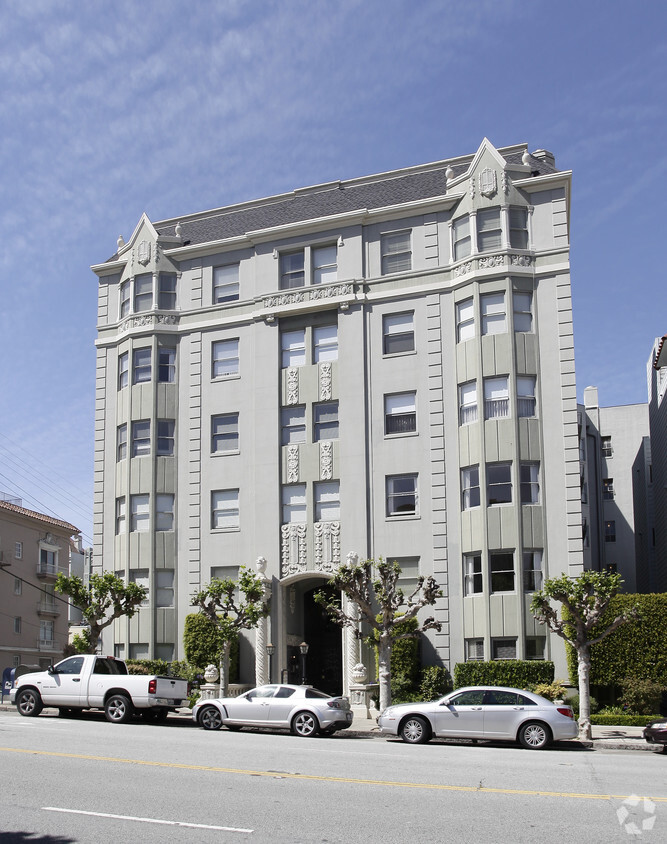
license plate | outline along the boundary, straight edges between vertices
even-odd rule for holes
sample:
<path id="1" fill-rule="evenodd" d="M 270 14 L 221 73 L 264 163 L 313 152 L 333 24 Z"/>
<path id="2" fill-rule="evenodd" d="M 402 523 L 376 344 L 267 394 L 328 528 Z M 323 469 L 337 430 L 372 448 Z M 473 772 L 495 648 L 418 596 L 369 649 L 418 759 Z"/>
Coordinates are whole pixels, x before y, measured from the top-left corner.
<path id="1" fill-rule="evenodd" d="M 348 721 L 352 721 L 352 717 L 353 717 L 351 712 L 347 712 L 346 714 L 346 718 Z"/>

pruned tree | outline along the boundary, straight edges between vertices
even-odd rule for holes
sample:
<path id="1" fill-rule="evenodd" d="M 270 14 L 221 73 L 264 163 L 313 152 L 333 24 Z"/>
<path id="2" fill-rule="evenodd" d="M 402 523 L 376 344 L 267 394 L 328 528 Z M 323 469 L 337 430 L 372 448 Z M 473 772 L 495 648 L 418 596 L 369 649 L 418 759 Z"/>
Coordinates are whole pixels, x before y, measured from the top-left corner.
<path id="1" fill-rule="evenodd" d="M 254 629 L 262 619 L 270 614 L 270 602 L 265 597 L 264 582 L 256 573 L 245 567 L 241 567 L 238 582 L 231 579 L 213 578 L 203 589 L 192 596 L 190 604 L 196 607 L 215 625 L 219 640 L 220 683 L 222 697 L 227 695 L 229 682 L 229 658 L 232 641 L 241 629 Z"/>
<path id="2" fill-rule="evenodd" d="M 55 590 L 68 596 L 72 605 L 81 611 L 83 620 L 87 626 L 80 636 L 74 636 L 74 647 L 78 653 L 95 653 L 102 631 L 117 619 L 124 616 L 132 617 L 147 596 L 147 589 L 135 583 L 126 583 L 112 572 L 92 573 L 87 586 L 78 576 L 67 576 L 62 573 L 58 574 L 55 585 Z"/>
<path id="3" fill-rule="evenodd" d="M 391 703 L 391 655 L 393 642 L 402 638 L 415 638 L 428 629 L 441 630 L 441 623 L 431 616 L 422 621 L 416 629 L 410 631 L 404 623 L 416 617 L 423 607 L 433 605 L 443 593 L 433 577 L 420 576 L 414 589 L 407 596 L 398 585 L 401 569 L 397 562 L 388 562 L 381 558 L 376 562 L 372 558 L 359 563 L 357 555 L 352 553 L 347 555 L 347 561 L 336 570 L 328 583 L 332 587 L 345 595 L 358 611 L 349 612 L 341 606 L 337 599 L 323 592 L 316 593 L 315 600 L 326 609 L 333 621 L 343 628 L 350 627 L 358 639 L 372 639 L 358 628 L 361 620 L 376 634 L 378 650 L 378 674 L 381 712 Z"/>
<path id="4" fill-rule="evenodd" d="M 564 575 L 546 580 L 542 590 L 535 593 L 531 603 L 531 611 L 538 622 L 546 626 L 572 646 L 577 656 L 579 699 L 579 738 L 591 740 L 590 695 L 591 647 L 609 635 L 621 625 L 638 617 L 636 608 L 630 608 L 620 614 L 605 628 L 600 629 L 600 621 L 612 598 L 620 591 L 623 582 L 619 573 L 586 571 L 576 577 Z M 565 614 L 552 606 L 551 601 L 559 602 L 565 610 Z"/>

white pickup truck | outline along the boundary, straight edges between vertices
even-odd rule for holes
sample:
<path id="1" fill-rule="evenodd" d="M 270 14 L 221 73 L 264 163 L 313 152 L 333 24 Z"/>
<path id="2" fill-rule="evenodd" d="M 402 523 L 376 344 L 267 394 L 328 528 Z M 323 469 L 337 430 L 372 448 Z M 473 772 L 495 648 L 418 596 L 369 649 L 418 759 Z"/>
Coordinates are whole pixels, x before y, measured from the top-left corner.
<path id="1" fill-rule="evenodd" d="M 156 720 L 164 719 L 169 711 L 187 703 L 187 680 L 168 676 L 142 675 L 130 675 L 124 662 L 113 657 L 84 654 L 68 657 L 45 671 L 20 675 L 10 692 L 10 701 L 16 705 L 19 713 L 24 716 L 38 716 L 44 706 L 57 707 L 62 714 L 74 714 L 84 709 L 104 709 L 107 720 L 116 723 L 122 723 L 132 718 L 135 712 Z"/>

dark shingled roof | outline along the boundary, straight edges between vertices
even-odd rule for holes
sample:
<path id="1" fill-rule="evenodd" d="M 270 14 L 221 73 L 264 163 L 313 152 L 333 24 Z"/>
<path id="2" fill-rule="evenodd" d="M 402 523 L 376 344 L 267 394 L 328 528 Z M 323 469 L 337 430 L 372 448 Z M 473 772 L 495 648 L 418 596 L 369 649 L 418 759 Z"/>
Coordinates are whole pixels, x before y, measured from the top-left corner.
<path id="1" fill-rule="evenodd" d="M 366 209 L 374 209 L 436 197 L 446 193 L 446 176 L 447 162 L 439 162 L 428 168 L 406 173 L 396 172 L 369 178 L 367 182 L 362 179 L 325 185 L 297 191 L 290 194 L 229 207 L 184 217 L 180 220 L 183 245 L 196 245 L 245 235 L 249 232 Z M 540 175 L 557 172 L 547 161 L 532 157 L 531 175 Z M 174 236 L 177 217 L 163 223 L 154 223 L 159 235 Z M 455 178 L 465 173 L 474 157 L 452 164 Z M 522 151 L 505 155 L 509 164 L 522 164 Z M 117 259 L 115 254 L 109 261 Z"/>

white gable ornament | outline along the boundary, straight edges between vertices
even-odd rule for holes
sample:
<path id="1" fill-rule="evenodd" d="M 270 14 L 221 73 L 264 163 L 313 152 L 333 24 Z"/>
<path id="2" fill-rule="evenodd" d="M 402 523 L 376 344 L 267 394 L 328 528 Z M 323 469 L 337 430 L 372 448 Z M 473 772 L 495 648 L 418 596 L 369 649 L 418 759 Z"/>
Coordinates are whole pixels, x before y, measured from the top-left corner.
<path id="1" fill-rule="evenodd" d="M 489 198 L 495 195 L 497 191 L 497 175 L 495 171 L 490 168 L 486 168 L 479 173 L 479 183 L 480 193 L 485 197 Z"/>
<path id="2" fill-rule="evenodd" d="M 138 260 L 144 267 L 149 263 L 151 256 L 151 245 L 149 241 L 143 240 L 138 244 L 137 255 Z"/>

